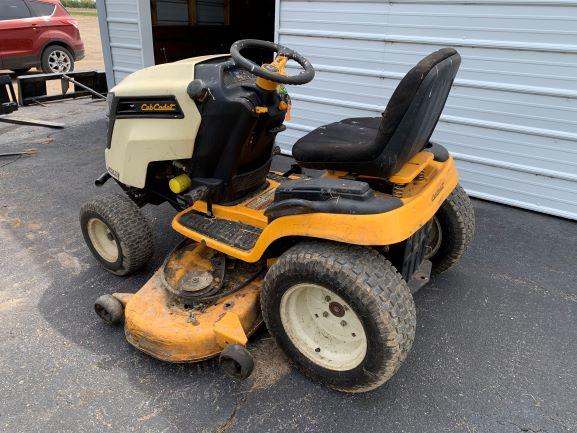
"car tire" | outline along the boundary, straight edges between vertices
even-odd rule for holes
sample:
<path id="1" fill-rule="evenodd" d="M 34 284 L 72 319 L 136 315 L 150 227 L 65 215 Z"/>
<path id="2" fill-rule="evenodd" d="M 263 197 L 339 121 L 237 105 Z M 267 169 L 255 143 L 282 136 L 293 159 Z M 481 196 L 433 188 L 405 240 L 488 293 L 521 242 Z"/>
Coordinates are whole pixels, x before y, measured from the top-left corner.
<path id="1" fill-rule="evenodd" d="M 58 45 L 51 45 L 44 50 L 41 61 L 41 68 L 44 73 L 66 73 L 74 71 L 74 57 L 68 49 Z"/>
<path id="2" fill-rule="evenodd" d="M 393 376 L 407 357 L 414 339 L 416 326 L 415 305 L 409 288 L 392 264 L 376 251 L 367 247 L 320 241 L 308 241 L 297 244 L 280 256 L 267 273 L 261 294 L 261 307 L 264 320 L 270 333 L 297 368 L 308 377 L 336 390 L 356 393 L 369 391 L 380 386 Z"/>
<path id="3" fill-rule="evenodd" d="M 123 276 L 131 274 L 146 265 L 153 255 L 153 233 L 150 225 L 136 204 L 127 196 L 115 193 L 104 193 L 94 198 L 83 205 L 80 212 L 80 223 L 84 239 L 95 258 L 100 262 L 105 269 L 116 275 Z"/>
<path id="4" fill-rule="evenodd" d="M 425 257 L 432 261 L 432 274 L 437 275 L 446 271 L 455 265 L 460 259 L 467 249 L 474 236 L 475 226 L 475 220 L 474 209 L 471 201 L 462 187 L 458 184 L 434 216 L 431 233 L 428 240 L 428 253 Z"/>

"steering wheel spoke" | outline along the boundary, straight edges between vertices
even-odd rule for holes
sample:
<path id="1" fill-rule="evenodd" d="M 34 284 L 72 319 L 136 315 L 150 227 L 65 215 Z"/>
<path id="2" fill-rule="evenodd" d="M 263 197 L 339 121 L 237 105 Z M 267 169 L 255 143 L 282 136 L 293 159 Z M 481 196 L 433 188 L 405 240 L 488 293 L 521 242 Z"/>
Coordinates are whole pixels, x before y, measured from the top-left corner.
<path id="1" fill-rule="evenodd" d="M 232 58 L 237 65 L 250 72 L 261 79 L 257 84 L 267 90 L 272 90 L 279 84 L 284 84 L 301 85 L 310 82 L 314 77 L 315 73 L 314 68 L 310 62 L 303 56 L 297 52 L 287 47 L 272 42 L 253 39 L 238 40 L 231 46 L 230 53 Z M 241 51 L 251 48 L 255 48 L 269 51 L 277 54 L 273 62 L 261 66 L 248 59 L 241 54 Z M 303 71 L 294 75 L 288 75 L 285 68 L 289 60 L 293 60 L 303 68 Z"/>

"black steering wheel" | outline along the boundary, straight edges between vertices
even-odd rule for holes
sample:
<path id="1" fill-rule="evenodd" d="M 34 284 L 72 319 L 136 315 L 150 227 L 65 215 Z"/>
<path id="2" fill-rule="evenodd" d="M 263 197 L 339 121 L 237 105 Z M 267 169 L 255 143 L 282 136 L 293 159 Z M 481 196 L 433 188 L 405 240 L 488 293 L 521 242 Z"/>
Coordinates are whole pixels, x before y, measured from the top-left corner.
<path id="1" fill-rule="evenodd" d="M 314 78 L 315 72 L 314 68 L 310 62 L 303 56 L 297 52 L 287 47 L 268 41 L 252 39 L 243 39 L 232 44 L 230 51 L 231 56 L 235 63 L 237 65 L 257 76 L 270 81 L 283 84 L 298 85 L 302 85 L 310 82 Z M 264 68 L 241 55 L 241 51 L 249 48 L 256 48 L 278 53 L 279 56 L 283 56 L 298 63 L 304 70 L 300 73 L 296 75 L 284 75 Z"/>

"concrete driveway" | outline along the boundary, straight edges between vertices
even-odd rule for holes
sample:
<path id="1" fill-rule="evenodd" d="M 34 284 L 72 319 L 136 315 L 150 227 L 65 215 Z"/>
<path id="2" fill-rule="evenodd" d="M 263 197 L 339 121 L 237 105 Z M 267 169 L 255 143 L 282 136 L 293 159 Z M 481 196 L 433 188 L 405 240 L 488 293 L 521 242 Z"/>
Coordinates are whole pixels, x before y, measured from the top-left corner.
<path id="1" fill-rule="evenodd" d="M 213 362 L 190 365 L 170 365 L 155 360 L 133 349 L 124 340 L 122 329 L 105 326 L 93 313 L 93 301 L 101 294 L 114 291 L 135 291 L 146 281 L 179 237 L 168 228 L 173 212 L 167 205 L 145 210 L 155 226 L 156 255 L 147 268 L 126 280 L 102 271 L 85 247 L 78 224 L 78 211 L 82 202 L 98 192 L 92 180 L 104 170 L 103 154 L 106 130 L 103 104 L 82 99 L 28 109 L 26 116 L 65 120 L 69 126 L 61 131 L 0 125 L 0 152 L 37 146 L 38 156 L 20 159 L 0 169 L 0 430 L 4 432 L 331 432 L 577 432 L 577 223 L 476 200 L 477 232 L 473 246 L 459 266 L 438 278 L 415 296 L 418 320 L 417 339 L 406 363 L 392 380 L 375 392 L 361 395 L 344 395 L 312 383 L 291 368 L 263 329 L 250 344 L 257 361 L 257 372 L 245 383 L 235 383 L 223 376 Z M 103 189 L 115 189 L 111 181 Z"/>

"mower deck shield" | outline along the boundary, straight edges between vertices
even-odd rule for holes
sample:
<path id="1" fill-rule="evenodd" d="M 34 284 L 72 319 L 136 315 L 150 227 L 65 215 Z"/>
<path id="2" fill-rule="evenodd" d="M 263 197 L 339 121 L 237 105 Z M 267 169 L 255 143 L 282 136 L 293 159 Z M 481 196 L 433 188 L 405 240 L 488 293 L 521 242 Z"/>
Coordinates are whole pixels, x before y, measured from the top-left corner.
<path id="1" fill-rule="evenodd" d="M 140 350 L 160 360 L 179 363 L 199 361 L 211 358 L 221 353 L 224 347 L 229 344 L 246 344 L 246 338 L 252 334 L 261 323 L 259 300 L 259 295 L 262 279 L 256 279 L 240 290 L 219 299 L 214 303 L 205 307 L 195 306 L 191 308 L 168 292 L 164 287 L 161 275 L 164 269 L 160 268 L 138 292 L 127 299 L 125 309 L 125 334 L 128 342 Z"/>

